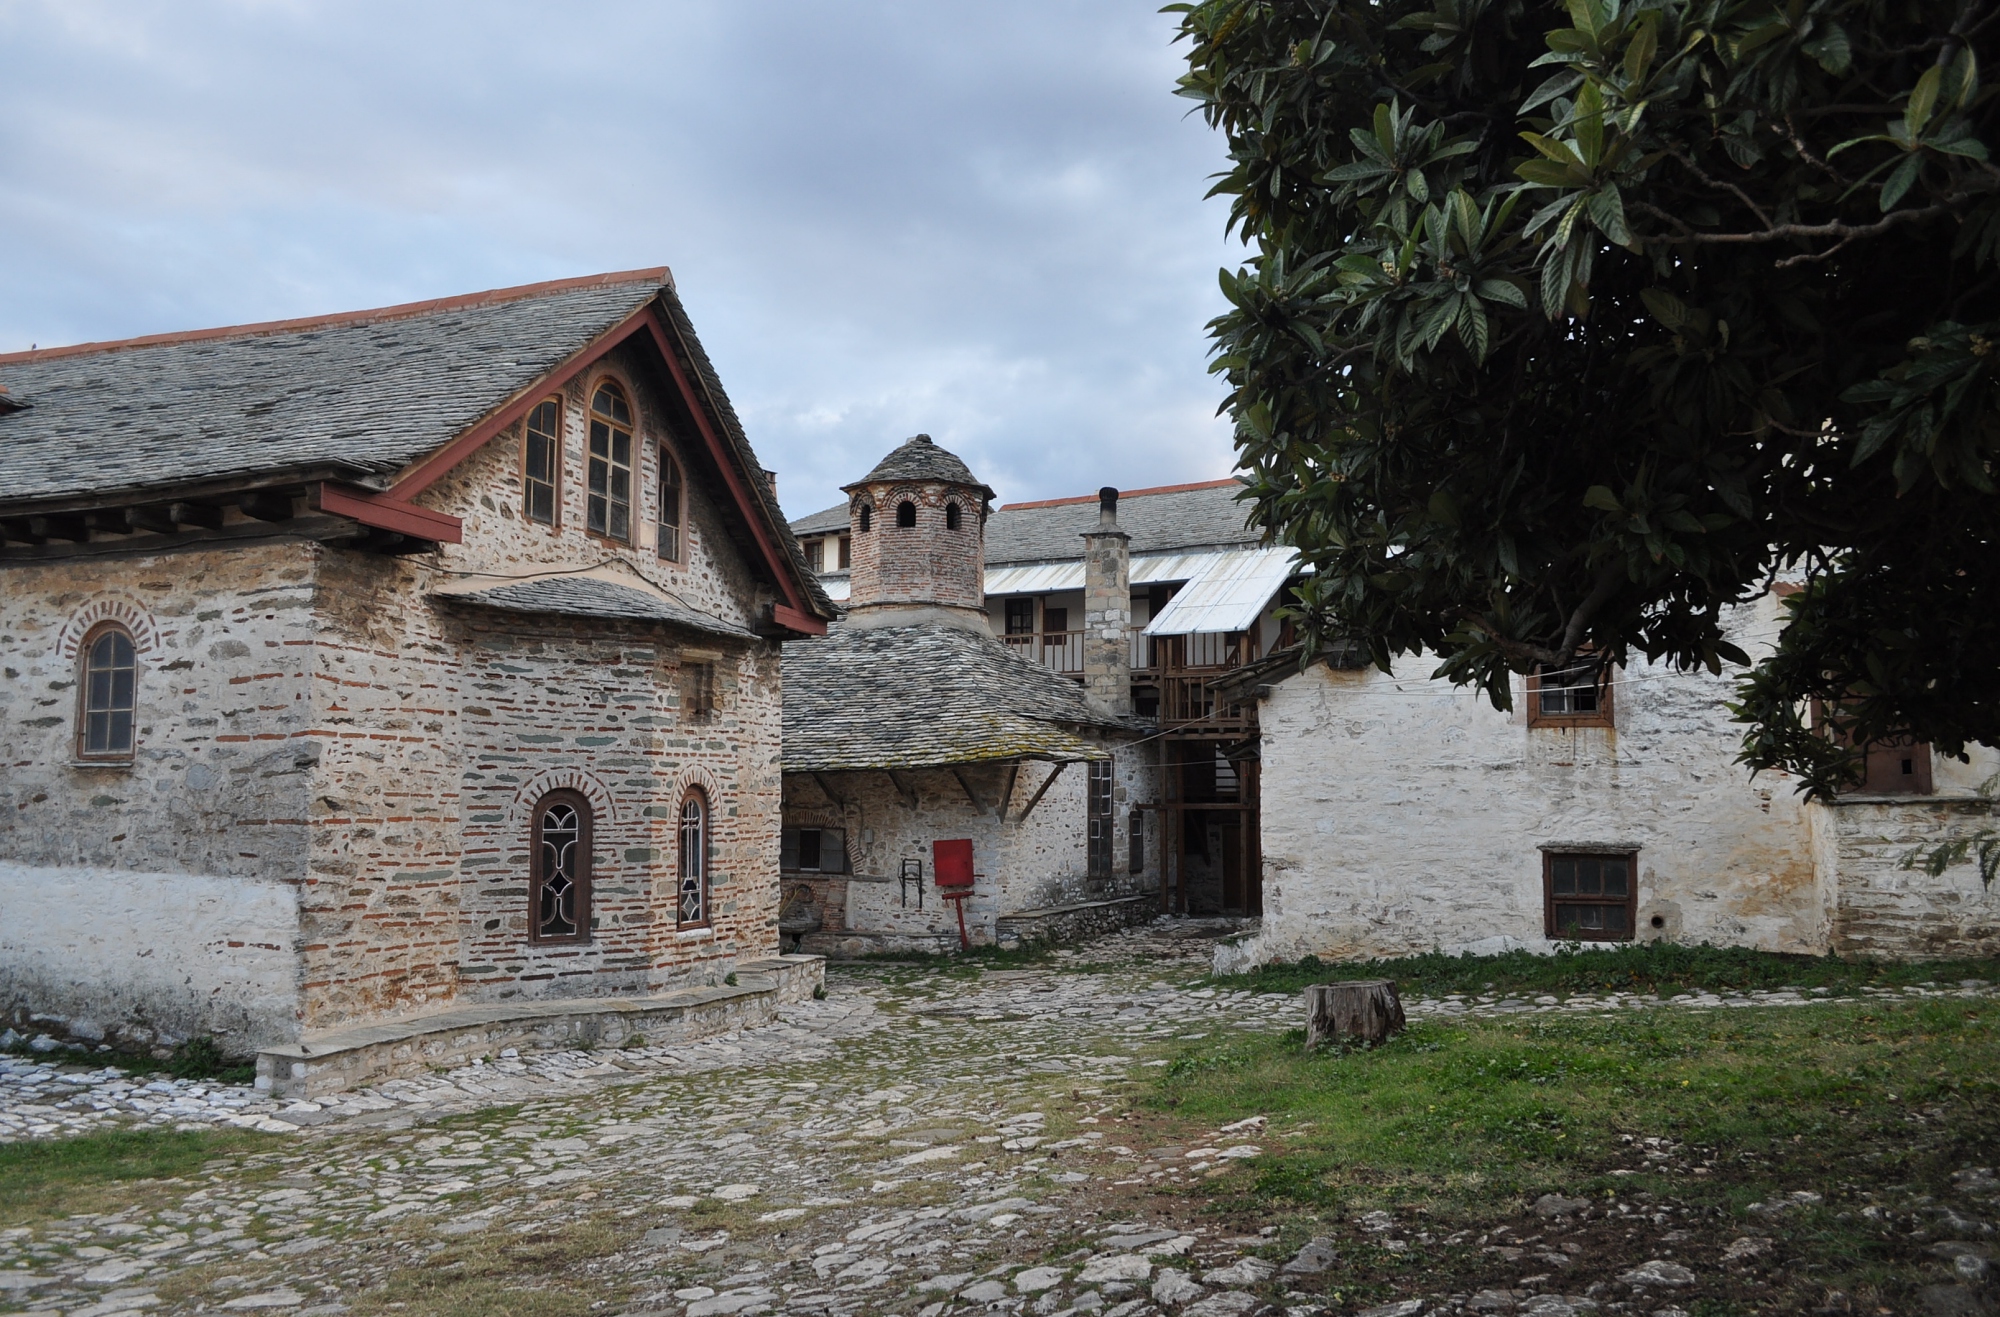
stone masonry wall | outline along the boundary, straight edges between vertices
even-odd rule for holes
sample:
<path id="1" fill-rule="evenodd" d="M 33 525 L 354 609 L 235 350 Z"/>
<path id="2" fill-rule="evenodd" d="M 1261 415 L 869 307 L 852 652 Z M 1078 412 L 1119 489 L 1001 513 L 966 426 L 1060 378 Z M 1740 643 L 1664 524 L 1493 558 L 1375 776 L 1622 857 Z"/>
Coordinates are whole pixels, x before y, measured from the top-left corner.
<path id="1" fill-rule="evenodd" d="M 0 941 L 0 1006 L 16 1019 L 45 1015 L 42 1025 L 144 1046 L 214 1031 L 235 1045 L 294 1036 L 298 1028 L 297 899 L 306 874 L 308 800 L 319 747 L 311 735 L 310 667 L 313 546 L 280 540 L 170 554 L 10 563 L 0 571 L 0 899 L 10 914 Z M 86 630 L 115 619 L 132 631 L 138 656 L 136 755 L 129 764 L 83 764 L 75 761 L 77 648 Z"/>
<path id="2" fill-rule="evenodd" d="M 1740 736 L 1729 720 L 1730 679 L 1637 666 L 1620 673 L 1614 696 L 1616 730 L 1528 728 L 1518 679 L 1513 714 L 1497 713 L 1478 696 L 1426 679 L 1427 662 L 1404 659 L 1395 674 L 1318 669 L 1278 684 L 1261 709 L 1264 888 L 1264 929 L 1244 959 L 1392 955 L 1432 949 L 1546 948 L 1541 844 L 1633 846 L 1639 849 L 1638 936 L 1812 953 L 1827 948 L 1828 916 L 1799 799 L 1782 773 L 1752 779 L 1733 761 Z M 1776 626 L 1769 600 L 1740 610 L 1732 627 L 1747 649 Z"/>
<path id="3" fill-rule="evenodd" d="M 1839 954 L 1904 959 L 1993 956 L 2000 953 L 2000 890 L 1983 887 L 1975 861 L 1959 864 L 1934 877 L 1909 860 L 1939 844 L 1984 828 L 2000 828 L 2000 808 L 1992 799 L 1846 799 L 1812 809 L 1814 843 L 1833 898 L 1832 949 Z"/>

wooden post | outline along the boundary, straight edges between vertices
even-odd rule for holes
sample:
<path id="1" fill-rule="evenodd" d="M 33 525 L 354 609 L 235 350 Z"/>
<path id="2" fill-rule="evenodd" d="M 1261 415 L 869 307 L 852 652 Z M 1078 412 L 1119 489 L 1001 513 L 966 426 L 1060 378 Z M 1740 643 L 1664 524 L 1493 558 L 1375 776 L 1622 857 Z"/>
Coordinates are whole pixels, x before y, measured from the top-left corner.
<path id="1" fill-rule="evenodd" d="M 1395 983 L 1385 979 L 1341 982 L 1308 986 L 1304 992 L 1307 1015 L 1307 1048 L 1311 1051 L 1330 1040 L 1354 1038 L 1376 1046 L 1406 1027 L 1406 1019 Z"/>

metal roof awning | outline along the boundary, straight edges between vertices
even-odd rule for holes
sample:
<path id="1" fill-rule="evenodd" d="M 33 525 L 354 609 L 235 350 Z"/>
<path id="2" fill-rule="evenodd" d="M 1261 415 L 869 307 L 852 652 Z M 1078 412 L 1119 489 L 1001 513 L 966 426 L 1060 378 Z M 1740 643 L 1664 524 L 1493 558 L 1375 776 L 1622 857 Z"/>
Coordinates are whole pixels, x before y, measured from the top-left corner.
<path id="1" fill-rule="evenodd" d="M 1161 612 L 1145 626 L 1145 634 L 1154 636 L 1246 631 L 1251 628 L 1286 580 L 1298 570 L 1295 553 L 1290 548 L 1259 548 L 1217 554 L 1200 574 L 1190 579 Z"/>
<path id="2" fill-rule="evenodd" d="M 989 596 L 1055 593 L 1065 591 L 1079 591 L 1085 588 L 1085 566 L 1080 559 L 1069 561 L 999 565 L 985 570 L 984 591 Z M 1135 587 L 1191 581 L 1231 555 L 1227 552 L 1211 550 L 1133 555 L 1130 561 L 1130 584 Z"/>

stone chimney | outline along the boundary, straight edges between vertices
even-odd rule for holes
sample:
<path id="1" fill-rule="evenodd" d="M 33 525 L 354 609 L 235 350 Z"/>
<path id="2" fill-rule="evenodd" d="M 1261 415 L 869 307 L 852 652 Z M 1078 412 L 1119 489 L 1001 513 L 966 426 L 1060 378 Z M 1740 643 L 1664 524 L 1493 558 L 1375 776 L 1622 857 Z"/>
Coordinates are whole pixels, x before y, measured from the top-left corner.
<path id="1" fill-rule="evenodd" d="M 1099 491 L 1100 508 L 1098 526 L 1082 534 L 1085 544 L 1085 595 L 1082 658 L 1086 693 L 1119 715 L 1132 713 L 1129 635 L 1131 626 L 1129 536 L 1117 523 L 1118 490 L 1106 486 Z"/>
<path id="2" fill-rule="evenodd" d="M 982 631 L 989 629 L 984 600 L 983 527 L 994 492 L 976 479 L 961 460 L 920 433 L 892 451 L 867 476 L 842 488 L 850 497 L 851 590 L 845 625 L 859 629 L 937 622 Z"/>

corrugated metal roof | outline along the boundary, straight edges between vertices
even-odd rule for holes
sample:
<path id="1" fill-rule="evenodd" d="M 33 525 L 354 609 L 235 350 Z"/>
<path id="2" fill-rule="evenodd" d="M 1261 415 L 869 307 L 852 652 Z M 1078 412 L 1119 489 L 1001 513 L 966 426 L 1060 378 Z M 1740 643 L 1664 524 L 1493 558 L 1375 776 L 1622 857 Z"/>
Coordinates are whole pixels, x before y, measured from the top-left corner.
<path id="1" fill-rule="evenodd" d="M 1242 631 L 1250 628 L 1288 578 L 1297 570 L 1294 551 L 1288 548 L 1261 548 L 1217 554 L 1201 574 L 1193 578 L 1145 628 L 1146 635 L 1177 635 Z"/>
<path id="2" fill-rule="evenodd" d="M 1034 594 L 1081 590 L 1086 586 L 1084 564 L 1080 560 L 994 567 L 986 570 L 983 589 L 988 596 Z M 1135 587 L 1189 581 L 1202 574 L 1226 556 L 1222 551 L 1135 555 L 1130 563 L 1130 584 Z"/>
<path id="3" fill-rule="evenodd" d="M 839 603 L 844 603 L 849 599 L 851 592 L 851 577 L 844 573 L 837 576 L 820 576 L 819 580 L 829 599 Z"/>

